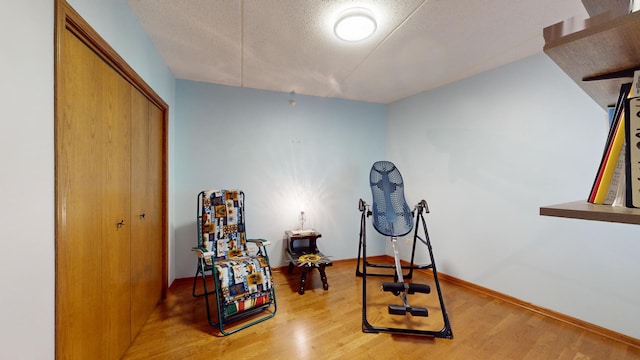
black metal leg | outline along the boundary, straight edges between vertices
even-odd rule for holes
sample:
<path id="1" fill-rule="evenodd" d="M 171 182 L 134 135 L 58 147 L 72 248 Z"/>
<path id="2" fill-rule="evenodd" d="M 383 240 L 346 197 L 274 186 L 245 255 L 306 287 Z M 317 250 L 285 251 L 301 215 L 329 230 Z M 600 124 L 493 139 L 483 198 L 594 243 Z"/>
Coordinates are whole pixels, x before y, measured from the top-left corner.
<path id="1" fill-rule="evenodd" d="M 207 289 L 206 277 L 204 265 L 205 264 L 201 263 L 200 270 L 201 276 L 202 274 L 203 289 L 204 293 L 200 296 L 204 295 L 205 299 L 205 303 L 208 321 L 211 326 L 215 326 L 219 324 L 220 324 L 220 328 L 222 331 L 222 323 L 220 319 L 219 318 L 218 324 L 212 321 L 210 308 L 209 297 L 209 293 Z"/>
<path id="2" fill-rule="evenodd" d="M 193 286 L 192 291 L 192 296 L 194 297 L 198 297 L 202 295 L 196 295 L 196 289 L 198 277 L 200 270 L 199 264 L 196 271 L 196 272 L 194 276 Z"/>
<path id="3" fill-rule="evenodd" d="M 201 297 L 207 294 L 206 287 L 206 276 L 205 271 L 208 271 L 205 266 L 199 263 L 198 264 L 194 278 L 192 292 L 192 296 L 195 297 Z M 200 275 L 202 275 L 203 283 L 205 285 L 203 288 L 203 293 L 198 294 L 196 291 L 197 287 L 197 282 Z"/>

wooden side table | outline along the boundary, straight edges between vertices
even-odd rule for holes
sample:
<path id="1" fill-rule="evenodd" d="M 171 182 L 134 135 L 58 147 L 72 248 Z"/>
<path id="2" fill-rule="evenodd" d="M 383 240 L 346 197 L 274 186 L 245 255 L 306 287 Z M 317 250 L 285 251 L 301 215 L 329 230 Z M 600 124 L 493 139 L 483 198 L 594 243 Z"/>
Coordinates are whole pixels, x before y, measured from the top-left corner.
<path id="1" fill-rule="evenodd" d="M 319 251 L 317 247 L 317 239 L 321 237 L 320 233 L 314 230 L 289 230 L 285 232 L 287 244 L 287 254 L 289 258 L 289 263 L 288 272 L 292 273 L 295 266 L 301 268 L 301 273 L 299 289 L 299 294 L 304 295 L 308 271 L 309 273 L 314 269 L 318 269 L 323 285 L 323 290 L 328 290 L 328 284 L 325 270 L 326 266 L 332 266 L 331 260 Z"/>

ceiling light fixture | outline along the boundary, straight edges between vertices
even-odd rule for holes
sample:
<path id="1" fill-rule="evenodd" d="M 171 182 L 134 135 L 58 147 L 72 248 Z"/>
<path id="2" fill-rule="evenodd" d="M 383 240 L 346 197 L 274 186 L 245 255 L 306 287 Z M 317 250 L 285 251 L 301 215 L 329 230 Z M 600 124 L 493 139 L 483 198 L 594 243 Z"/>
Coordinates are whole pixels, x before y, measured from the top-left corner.
<path id="1" fill-rule="evenodd" d="M 371 36 L 375 31 L 377 27 L 377 24 L 371 12 L 364 8 L 352 8 L 343 12 L 337 21 L 334 26 L 334 33 L 339 39 L 350 42 L 354 42 L 363 40 Z"/>

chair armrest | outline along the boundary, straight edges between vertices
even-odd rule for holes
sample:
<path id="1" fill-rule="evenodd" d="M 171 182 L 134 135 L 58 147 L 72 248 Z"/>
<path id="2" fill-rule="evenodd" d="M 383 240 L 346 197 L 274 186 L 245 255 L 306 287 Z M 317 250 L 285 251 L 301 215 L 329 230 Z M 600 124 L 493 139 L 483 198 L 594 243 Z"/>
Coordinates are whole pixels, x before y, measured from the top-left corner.
<path id="1" fill-rule="evenodd" d="M 213 251 L 208 251 L 204 248 L 197 247 L 193 247 L 192 250 L 193 251 L 197 252 L 199 258 L 204 258 L 211 257 L 215 254 L 214 253 Z"/>
<path id="2" fill-rule="evenodd" d="M 255 244 L 258 246 L 267 246 L 271 244 L 271 241 L 264 239 L 247 239 L 247 241 Z"/>

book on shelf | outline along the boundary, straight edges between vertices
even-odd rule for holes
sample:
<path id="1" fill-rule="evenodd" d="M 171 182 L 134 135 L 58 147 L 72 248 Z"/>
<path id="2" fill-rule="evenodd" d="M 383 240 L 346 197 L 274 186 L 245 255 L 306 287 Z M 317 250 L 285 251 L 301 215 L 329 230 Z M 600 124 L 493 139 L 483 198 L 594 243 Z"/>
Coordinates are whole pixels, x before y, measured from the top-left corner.
<path id="1" fill-rule="evenodd" d="M 616 206 L 625 206 L 626 194 L 626 184 L 625 180 L 626 174 L 626 126 L 625 131 L 622 136 L 624 136 L 624 141 L 622 144 L 616 165 L 613 172 L 604 200 L 602 204 Z M 626 117 L 620 119 L 627 119 L 629 118 L 625 115 L 627 114 L 622 114 Z M 611 114 L 615 116 L 615 109 Z M 618 126 L 624 126 L 620 122 Z M 624 125 L 629 122 L 625 120 Z M 610 123 L 613 121 L 611 118 Z"/>
<path id="2" fill-rule="evenodd" d="M 604 200 L 602 204 L 616 206 L 625 206 L 626 192 L 626 140 L 622 146 L 618 158 L 618 160 L 614 169 Z"/>
<path id="3" fill-rule="evenodd" d="M 607 110 L 608 113 L 609 127 L 611 127 L 613 123 L 613 120 L 615 112 L 615 108 L 614 106 L 610 106 Z"/>
<path id="4" fill-rule="evenodd" d="M 611 204 L 611 206 L 626 206 L 626 180 L 625 171 L 623 168 L 622 173 L 622 175 L 615 191 L 615 196 Z"/>
<path id="5" fill-rule="evenodd" d="M 632 208 L 640 208 L 640 87 L 640 71 L 635 71 L 633 84 L 630 98 L 625 101 L 625 116 L 627 120 L 625 128 L 625 141 L 626 139 L 625 150 L 626 159 L 625 166 L 626 185 L 625 198 L 625 206 Z"/>
<path id="6" fill-rule="evenodd" d="M 624 111 L 625 101 L 629 96 L 631 88 L 631 83 L 625 83 L 621 85 L 619 96 L 613 113 L 613 117 L 600 164 L 588 198 L 588 202 L 596 204 L 612 204 L 620 181 L 624 175 L 625 161 L 621 156 L 625 154 L 625 148 L 624 144 L 625 140 Z"/>

